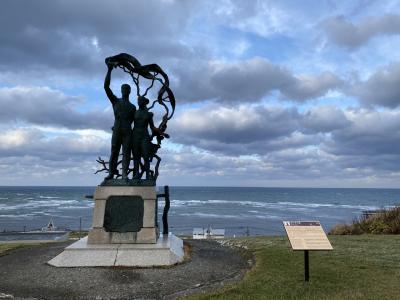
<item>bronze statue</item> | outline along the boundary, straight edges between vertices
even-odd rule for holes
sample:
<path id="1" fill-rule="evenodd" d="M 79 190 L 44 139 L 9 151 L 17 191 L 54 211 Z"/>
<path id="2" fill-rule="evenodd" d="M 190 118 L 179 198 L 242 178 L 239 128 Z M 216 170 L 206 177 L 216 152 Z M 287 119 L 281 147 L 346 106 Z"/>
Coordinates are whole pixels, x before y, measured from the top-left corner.
<path id="1" fill-rule="evenodd" d="M 173 116 L 175 109 L 175 98 L 173 93 L 169 87 L 169 80 L 167 75 L 157 64 L 141 65 L 135 57 L 125 53 L 106 58 L 106 62 L 108 69 L 104 85 L 105 91 L 113 106 L 115 119 L 113 130 L 111 154 L 110 159 L 108 163 L 99 157 L 97 160 L 104 168 L 95 172 L 108 171 L 109 175 L 105 179 L 103 185 L 115 177 L 121 177 L 129 184 L 136 184 L 145 172 L 146 180 L 156 180 L 159 174 L 158 170 L 161 159 L 156 153 L 161 146 L 161 141 L 165 138 L 169 138 L 169 135 L 165 132 L 167 128 L 167 123 Z M 121 90 L 122 96 L 121 100 L 115 97 L 110 88 L 111 73 L 113 69 L 118 67 L 130 75 L 136 87 L 139 109 L 129 102 L 130 86 L 126 84 L 121 86 Z M 154 125 L 152 109 L 157 105 L 165 110 L 158 127 Z M 153 89 L 155 82 L 159 87 L 156 99 L 152 101 L 151 105 L 147 107 L 150 101 L 146 96 L 149 90 Z M 133 171 L 134 182 L 127 182 L 128 174 Z M 134 169 L 129 168 L 131 151 L 133 155 Z M 117 158 L 122 144 L 123 157 L 120 162 Z M 153 169 L 149 166 L 155 157 L 157 161 Z M 140 87 L 148 85 L 144 93 L 140 93 Z M 119 173 L 118 166 L 122 161 L 122 174 Z M 114 181 L 108 184 L 121 184 L 117 181 Z M 134 122 L 134 130 L 130 129 Z M 157 143 L 152 143 L 153 137 Z M 152 131 L 149 135 L 149 127 Z"/>
<path id="2" fill-rule="evenodd" d="M 158 129 L 154 126 L 153 117 L 153 113 L 148 111 L 147 106 L 149 102 L 147 98 L 143 96 L 138 96 L 138 105 L 139 109 L 135 112 L 134 119 L 134 126 L 132 138 L 132 149 L 134 164 L 134 179 L 140 179 L 142 175 L 139 168 L 141 159 L 143 159 L 143 170 L 146 175 L 146 179 L 150 179 L 150 161 L 152 153 L 152 147 L 151 138 L 148 131 L 149 126 L 153 134 L 157 134 Z"/>
<path id="3" fill-rule="evenodd" d="M 117 169 L 118 159 L 119 153 L 122 145 L 123 156 L 122 159 L 122 179 L 127 180 L 128 171 L 130 162 L 130 155 L 132 142 L 131 140 L 132 132 L 131 125 L 133 121 L 136 109 L 136 107 L 129 100 L 129 96 L 131 89 L 128 84 L 123 84 L 121 87 L 121 94 L 123 98 L 119 99 L 115 96 L 110 88 L 111 73 L 114 66 L 106 61 L 108 68 L 104 83 L 104 89 L 113 107 L 115 121 L 112 130 L 111 153 L 109 163 L 109 175 L 104 179 L 109 180 L 119 173 Z"/>

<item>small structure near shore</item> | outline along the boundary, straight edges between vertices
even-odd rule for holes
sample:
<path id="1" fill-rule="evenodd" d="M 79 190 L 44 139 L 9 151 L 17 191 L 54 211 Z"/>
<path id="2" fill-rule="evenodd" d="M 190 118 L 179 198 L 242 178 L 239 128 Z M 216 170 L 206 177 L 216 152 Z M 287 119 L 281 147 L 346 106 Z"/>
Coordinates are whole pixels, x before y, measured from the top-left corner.
<path id="1" fill-rule="evenodd" d="M 201 228 L 194 228 L 193 231 L 193 239 L 221 239 L 225 237 L 225 229 L 214 229 L 210 226 L 209 225 L 207 229 Z"/>
<path id="2" fill-rule="evenodd" d="M 8 231 L 0 232 L 0 243 L 12 243 L 18 241 L 18 243 L 23 243 L 46 242 L 60 242 L 68 240 L 69 231 L 64 229 L 60 229 L 55 226 L 52 218 L 48 224 L 48 225 L 39 229 L 26 231 L 24 226 L 24 231 Z"/>

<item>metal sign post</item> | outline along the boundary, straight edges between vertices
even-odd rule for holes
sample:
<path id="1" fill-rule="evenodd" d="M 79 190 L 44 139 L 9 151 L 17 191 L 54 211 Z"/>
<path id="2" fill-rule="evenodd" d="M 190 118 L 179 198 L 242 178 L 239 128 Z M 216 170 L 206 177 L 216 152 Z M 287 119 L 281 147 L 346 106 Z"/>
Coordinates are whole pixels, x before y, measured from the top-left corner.
<path id="1" fill-rule="evenodd" d="M 296 251 L 304 251 L 304 277 L 306 282 L 310 281 L 309 280 L 309 251 L 328 250 L 332 250 L 333 248 L 330 243 L 319 221 L 284 221 L 283 224 L 290 242 L 292 249 Z"/>
<path id="2" fill-rule="evenodd" d="M 304 252 L 304 260 L 305 276 L 305 281 L 308 282 L 309 280 L 309 252 L 310 251 L 306 250 Z"/>

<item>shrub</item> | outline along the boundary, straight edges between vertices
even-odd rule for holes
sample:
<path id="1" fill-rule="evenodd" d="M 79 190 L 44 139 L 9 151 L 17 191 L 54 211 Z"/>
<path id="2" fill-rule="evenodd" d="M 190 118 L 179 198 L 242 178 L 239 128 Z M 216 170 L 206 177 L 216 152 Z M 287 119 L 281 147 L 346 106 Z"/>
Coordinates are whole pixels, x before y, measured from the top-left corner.
<path id="1" fill-rule="evenodd" d="M 390 209 L 383 210 L 378 213 L 369 216 L 365 215 L 353 220 L 352 224 L 339 224 L 334 227 L 330 230 L 329 234 L 336 235 L 346 235 L 369 234 L 400 234 L 400 205 Z"/>

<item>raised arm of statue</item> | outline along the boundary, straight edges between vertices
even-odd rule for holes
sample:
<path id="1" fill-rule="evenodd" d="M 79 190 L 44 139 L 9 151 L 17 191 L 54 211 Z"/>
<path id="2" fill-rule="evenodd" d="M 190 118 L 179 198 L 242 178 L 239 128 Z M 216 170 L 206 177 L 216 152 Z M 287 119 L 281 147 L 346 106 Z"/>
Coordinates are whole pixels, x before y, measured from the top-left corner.
<path id="1" fill-rule="evenodd" d="M 105 79 L 104 84 L 104 88 L 107 95 L 109 99 L 113 105 L 116 103 L 117 99 L 117 97 L 115 96 L 110 88 L 111 74 L 111 70 L 112 72 L 113 66 L 109 64 L 108 65 L 108 70 Z"/>

